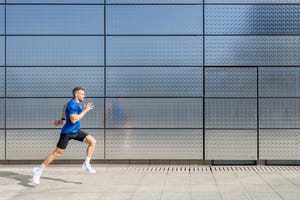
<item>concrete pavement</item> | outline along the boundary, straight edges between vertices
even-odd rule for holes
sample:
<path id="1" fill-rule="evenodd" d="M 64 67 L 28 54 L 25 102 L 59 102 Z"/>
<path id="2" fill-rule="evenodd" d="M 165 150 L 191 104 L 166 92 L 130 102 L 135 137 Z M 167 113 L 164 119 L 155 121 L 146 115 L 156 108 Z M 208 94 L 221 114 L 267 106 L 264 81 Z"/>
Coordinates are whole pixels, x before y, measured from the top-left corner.
<path id="1" fill-rule="evenodd" d="M 208 199 L 215 200 L 300 200 L 300 166 L 222 166 L 190 165 L 142 165 L 104 164 L 92 165 L 98 172 L 95 174 L 89 174 L 81 170 L 79 165 L 50 165 L 44 172 L 42 176 L 40 185 L 35 185 L 31 182 L 33 165 L 0 165 L 0 200 L 46 200 L 54 199 L 58 200 L 62 199 L 113 200 L 202 200 Z"/>

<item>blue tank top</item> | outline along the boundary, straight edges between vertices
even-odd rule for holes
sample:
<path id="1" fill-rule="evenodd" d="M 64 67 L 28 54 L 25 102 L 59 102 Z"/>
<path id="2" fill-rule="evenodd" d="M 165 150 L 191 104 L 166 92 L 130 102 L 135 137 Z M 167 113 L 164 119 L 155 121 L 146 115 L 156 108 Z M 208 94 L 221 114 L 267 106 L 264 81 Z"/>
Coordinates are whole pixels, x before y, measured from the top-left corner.
<path id="1" fill-rule="evenodd" d="M 68 103 L 68 104 L 66 108 L 66 122 L 61 131 L 62 134 L 70 134 L 78 132 L 80 129 L 80 120 L 73 124 L 70 119 L 70 115 L 73 114 L 80 114 L 82 111 L 82 105 L 76 102 L 75 99 L 71 99 Z"/>

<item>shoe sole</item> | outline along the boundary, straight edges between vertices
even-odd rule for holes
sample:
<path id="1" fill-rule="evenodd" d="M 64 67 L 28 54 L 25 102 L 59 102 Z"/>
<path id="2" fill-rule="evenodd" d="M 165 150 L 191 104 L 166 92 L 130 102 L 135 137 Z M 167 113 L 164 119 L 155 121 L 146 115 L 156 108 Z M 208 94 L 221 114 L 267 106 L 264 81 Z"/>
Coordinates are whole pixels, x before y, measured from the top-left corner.
<path id="1" fill-rule="evenodd" d="M 96 172 L 97 171 L 91 172 L 89 171 L 87 167 L 83 166 L 82 165 L 81 169 L 91 174 L 95 174 Z"/>

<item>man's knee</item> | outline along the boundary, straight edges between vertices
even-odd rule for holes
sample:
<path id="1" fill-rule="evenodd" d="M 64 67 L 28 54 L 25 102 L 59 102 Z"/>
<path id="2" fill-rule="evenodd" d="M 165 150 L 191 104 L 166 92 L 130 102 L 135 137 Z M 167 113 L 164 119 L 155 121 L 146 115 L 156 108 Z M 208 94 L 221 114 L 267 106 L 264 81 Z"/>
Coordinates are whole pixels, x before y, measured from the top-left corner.
<path id="1" fill-rule="evenodd" d="M 95 146 L 96 144 L 96 140 L 92 137 L 91 136 L 90 143 L 90 144 Z"/>
<path id="2" fill-rule="evenodd" d="M 89 134 L 86 138 L 86 143 L 90 144 L 88 145 L 94 145 L 92 146 L 96 145 L 96 140 L 90 135 Z"/>
<path id="3" fill-rule="evenodd" d="M 56 157 L 61 156 L 64 152 L 64 150 L 59 148 L 56 148 L 54 152 L 54 153 Z"/>

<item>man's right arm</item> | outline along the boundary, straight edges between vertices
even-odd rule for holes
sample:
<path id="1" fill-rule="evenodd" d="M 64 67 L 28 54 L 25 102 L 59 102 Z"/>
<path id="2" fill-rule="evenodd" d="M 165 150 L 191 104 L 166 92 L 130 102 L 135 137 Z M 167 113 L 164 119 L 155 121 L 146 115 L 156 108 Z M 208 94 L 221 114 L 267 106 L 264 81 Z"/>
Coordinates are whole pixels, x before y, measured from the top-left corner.
<path id="1" fill-rule="evenodd" d="M 82 119 L 85 115 L 85 114 L 89 112 L 89 111 L 94 109 L 94 107 L 93 103 L 89 102 L 88 103 L 87 105 L 84 105 L 83 111 L 79 114 L 70 114 L 70 121 L 74 124 L 78 121 Z"/>

